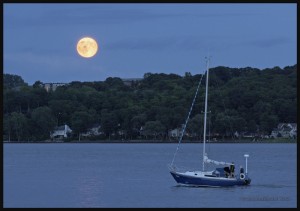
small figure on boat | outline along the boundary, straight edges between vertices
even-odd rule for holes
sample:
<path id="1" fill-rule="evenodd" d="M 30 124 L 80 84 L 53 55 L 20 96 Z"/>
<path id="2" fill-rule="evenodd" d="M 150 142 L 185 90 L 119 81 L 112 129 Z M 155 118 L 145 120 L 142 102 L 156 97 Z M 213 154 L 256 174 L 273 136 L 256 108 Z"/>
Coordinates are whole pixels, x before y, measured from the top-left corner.
<path id="1" fill-rule="evenodd" d="M 234 177 L 234 173 L 235 169 L 234 162 L 232 162 L 230 166 L 230 177 Z"/>
<path id="2" fill-rule="evenodd" d="M 244 173 L 244 169 L 241 165 L 240 167 L 240 172 L 241 174 Z"/>
<path id="3" fill-rule="evenodd" d="M 226 177 L 227 179 L 230 175 L 230 170 L 228 166 L 224 167 L 225 178 Z"/>

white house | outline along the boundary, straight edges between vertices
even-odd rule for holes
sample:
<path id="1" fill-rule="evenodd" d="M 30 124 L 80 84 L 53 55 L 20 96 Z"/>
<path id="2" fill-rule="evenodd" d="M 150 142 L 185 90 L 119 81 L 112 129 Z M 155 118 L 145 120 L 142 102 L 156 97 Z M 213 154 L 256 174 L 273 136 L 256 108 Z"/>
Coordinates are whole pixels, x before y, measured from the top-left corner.
<path id="1" fill-rule="evenodd" d="M 297 136 L 297 123 L 282 123 L 278 124 L 277 128 L 274 128 L 271 133 L 270 137 L 277 138 L 277 137 L 290 138 L 296 138 Z"/>
<path id="2" fill-rule="evenodd" d="M 103 134 L 100 130 L 101 128 L 100 124 L 96 124 L 94 125 L 90 128 L 87 130 L 87 132 L 79 134 L 82 136 L 85 137 L 91 136 L 95 136 Z"/>
<path id="3" fill-rule="evenodd" d="M 124 85 L 131 86 L 132 86 L 133 83 L 143 80 L 143 78 L 125 78 L 127 79 L 124 78 L 120 80 L 122 80 L 123 81 Z"/>
<path id="4" fill-rule="evenodd" d="M 67 83 L 42 83 L 40 86 L 46 89 L 47 92 L 51 91 L 49 90 L 55 91 L 58 86 L 64 86 L 69 84 Z"/>
<path id="5" fill-rule="evenodd" d="M 168 134 L 169 136 L 170 137 L 177 137 L 181 136 L 181 132 L 179 128 L 175 128 L 177 129 L 169 130 Z"/>
<path id="6" fill-rule="evenodd" d="M 65 125 L 60 126 L 55 128 L 54 129 L 51 133 L 50 131 L 50 137 L 53 138 L 67 138 L 68 136 L 72 131 L 69 126 L 65 124 Z"/>
<path id="7" fill-rule="evenodd" d="M 184 125 L 182 125 L 182 126 L 168 131 L 168 136 L 171 137 L 180 137 L 182 134 Z"/>
<path id="8" fill-rule="evenodd" d="M 292 138 L 297 138 L 297 124 L 296 123 L 292 123 L 290 124 L 292 128 L 289 133 L 289 136 Z"/>

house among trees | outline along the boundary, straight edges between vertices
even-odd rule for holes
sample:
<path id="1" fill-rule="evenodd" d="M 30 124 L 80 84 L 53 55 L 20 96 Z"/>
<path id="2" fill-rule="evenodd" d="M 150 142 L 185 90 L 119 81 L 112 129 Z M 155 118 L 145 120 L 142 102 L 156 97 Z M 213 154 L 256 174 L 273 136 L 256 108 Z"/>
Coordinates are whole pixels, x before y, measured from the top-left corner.
<path id="1" fill-rule="evenodd" d="M 182 125 L 182 126 L 168 131 L 168 136 L 173 138 L 177 138 L 181 136 L 182 134 L 183 129 L 184 125 Z"/>
<path id="2" fill-rule="evenodd" d="M 51 91 L 49 90 L 55 91 L 57 87 L 62 86 L 68 85 L 68 83 L 41 83 L 40 86 L 46 89 L 47 92 Z"/>
<path id="3" fill-rule="evenodd" d="M 100 131 L 101 127 L 101 125 L 100 124 L 96 124 L 94 125 L 90 128 L 87 130 L 87 132 L 79 134 L 84 137 L 97 136 L 102 134 L 104 133 Z"/>
<path id="4" fill-rule="evenodd" d="M 60 139 L 67 138 L 72 132 L 72 131 L 69 126 L 65 124 L 66 125 L 59 126 L 55 128 L 54 129 L 51 133 L 50 131 L 50 138 L 53 139 Z"/>
<path id="5" fill-rule="evenodd" d="M 176 128 L 168 131 L 168 136 L 171 137 L 175 138 L 176 136 L 176 138 L 181 136 L 182 132 L 180 129 L 181 128 Z"/>
<path id="6" fill-rule="evenodd" d="M 132 86 L 134 83 L 138 83 L 138 82 L 143 80 L 143 78 L 125 78 L 127 79 L 123 78 L 125 79 L 120 79 L 123 81 L 124 85 L 128 86 Z"/>
<path id="7" fill-rule="evenodd" d="M 282 123 L 278 124 L 277 128 L 274 128 L 271 133 L 270 137 L 277 138 L 277 137 L 290 138 L 296 139 L 297 137 L 297 123 Z"/>

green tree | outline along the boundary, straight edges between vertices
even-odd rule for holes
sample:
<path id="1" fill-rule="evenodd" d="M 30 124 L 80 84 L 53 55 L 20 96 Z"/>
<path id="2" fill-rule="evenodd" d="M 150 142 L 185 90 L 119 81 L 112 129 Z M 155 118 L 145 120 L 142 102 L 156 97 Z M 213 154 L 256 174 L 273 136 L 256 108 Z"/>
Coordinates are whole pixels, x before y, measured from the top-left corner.
<path id="1" fill-rule="evenodd" d="M 112 133 L 116 132 L 119 126 L 118 118 L 114 112 L 110 112 L 106 109 L 103 109 L 101 112 L 101 127 L 106 136 L 108 136 L 110 140 Z"/>
<path id="2" fill-rule="evenodd" d="M 260 119 L 260 131 L 265 132 L 267 134 L 271 134 L 272 129 L 276 127 L 278 124 L 278 117 L 275 115 L 271 115 L 266 113 L 262 115 Z"/>
<path id="3" fill-rule="evenodd" d="M 192 117 L 188 123 L 187 128 L 187 132 L 191 134 L 191 135 L 195 137 L 203 139 L 200 137 L 203 133 L 203 115 L 201 114 L 197 114 L 193 117 Z"/>
<path id="4" fill-rule="evenodd" d="M 12 129 L 12 124 L 11 119 L 9 114 L 5 114 L 3 117 L 3 140 L 8 140 L 9 142 L 11 141 Z"/>
<path id="5" fill-rule="evenodd" d="M 34 128 L 32 128 L 33 131 L 37 139 L 41 140 L 50 138 L 50 132 L 53 131 L 53 130 L 56 125 L 56 121 L 50 108 L 46 106 L 45 106 L 34 109 L 33 112 L 32 110 L 31 117 L 32 123 Z"/>
<path id="6" fill-rule="evenodd" d="M 19 142 L 26 139 L 28 134 L 27 132 L 28 130 L 27 126 L 28 120 L 24 114 L 15 112 L 12 112 L 10 117 L 10 121 L 12 130 L 12 137 L 17 139 L 18 143 Z"/>
<path id="7" fill-rule="evenodd" d="M 163 136 L 165 132 L 165 128 L 163 124 L 159 121 L 150 121 L 146 122 L 146 123 L 144 127 L 144 133 L 146 136 L 150 136 L 154 137 L 155 141 L 156 140 L 158 136 Z"/>
<path id="8" fill-rule="evenodd" d="M 141 135 L 140 134 L 140 129 L 141 129 L 144 124 L 145 126 L 146 118 L 146 114 L 139 114 L 134 116 L 133 116 L 131 120 L 132 129 L 135 136 Z"/>
<path id="9" fill-rule="evenodd" d="M 3 74 L 3 83 L 4 89 L 9 89 L 18 87 L 23 86 L 28 86 L 28 84 L 24 82 L 24 81 L 21 76 L 16 75 L 12 74 Z"/>
<path id="10" fill-rule="evenodd" d="M 95 111 L 76 111 L 71 117 L 71 127 L 74 133 L 78 135 L 78 138 L 80 142 L 81 133 L 86 132 L 88 128 L 90 128 L 95 122 Z"/>

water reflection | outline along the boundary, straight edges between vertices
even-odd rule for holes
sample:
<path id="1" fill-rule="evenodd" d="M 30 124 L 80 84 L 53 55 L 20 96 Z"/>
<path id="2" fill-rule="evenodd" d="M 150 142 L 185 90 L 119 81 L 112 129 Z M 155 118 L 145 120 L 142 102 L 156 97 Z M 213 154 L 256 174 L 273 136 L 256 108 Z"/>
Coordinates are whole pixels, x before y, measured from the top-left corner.
<path id="1" fill-rule="evenodd" d="M 104 187 L 99 177 L 90 175 L 88 176 L 84 175 L 80 178 L 79 179 L 78 188 L 78 192 L 79 196 L 80 204 L 82 207 L 94 207 L 97 205 L 102 204 L 101 198 L 102 198 L 104 190 Z"/>

